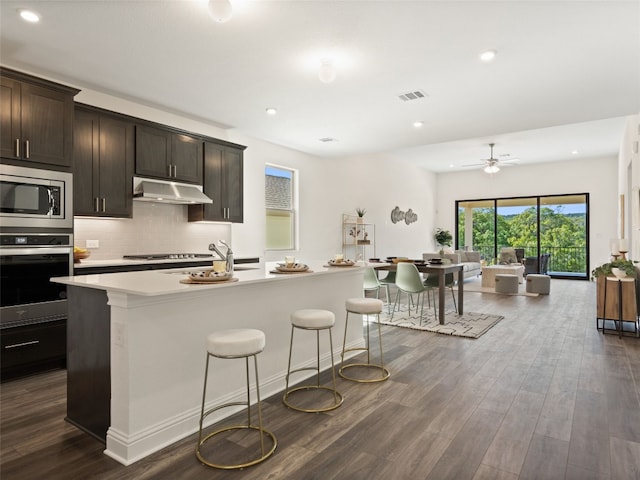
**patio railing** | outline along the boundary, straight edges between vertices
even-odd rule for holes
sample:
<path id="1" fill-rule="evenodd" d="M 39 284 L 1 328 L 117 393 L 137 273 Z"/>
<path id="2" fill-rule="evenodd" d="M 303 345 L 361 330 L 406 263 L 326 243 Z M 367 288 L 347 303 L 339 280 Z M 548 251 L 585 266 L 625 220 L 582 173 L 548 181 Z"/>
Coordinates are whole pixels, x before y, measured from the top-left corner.
<path id="1" fill-rule="evenodd" d="M 577 247 L 571 246 L 567 247 L 547 246 L 541 246 L 541 253 L 550 253 L 548 271 L 555 273 L 584 274 L 587 270 L 587 266 L 586 251 L 585 247 Z M 494 257 L 494 245 L 474 245 L 471 250 L 481 252 L 481 257 L 489 264 L 497 263 Z M 536 256 L 537 251 L 536 247 L 524 246 L 515 246 L 512 248 L 524 248 L 526 257 Z M 498 251 L 499 252 L 503 246 L 499 246 Z"/>

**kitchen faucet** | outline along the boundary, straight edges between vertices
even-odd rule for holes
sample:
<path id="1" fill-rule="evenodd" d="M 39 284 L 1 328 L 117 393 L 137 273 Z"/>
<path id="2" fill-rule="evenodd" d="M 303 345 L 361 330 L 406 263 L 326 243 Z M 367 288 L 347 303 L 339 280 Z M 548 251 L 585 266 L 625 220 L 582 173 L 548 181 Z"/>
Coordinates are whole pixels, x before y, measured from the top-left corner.
<path id="1" fill-rule="evenodd" d="M 224 255 L 214 243 L 209 244 L 209 250 L 214 251 L 219 255 L 222 260 L 226 261 L 226 272 L 233 273 L 234 269 L 234 260 L 233 253 L 230 246 L 223 240 L 219 240 L 218 243 L 223 246 L 227 247 L 226 255 Z"/>

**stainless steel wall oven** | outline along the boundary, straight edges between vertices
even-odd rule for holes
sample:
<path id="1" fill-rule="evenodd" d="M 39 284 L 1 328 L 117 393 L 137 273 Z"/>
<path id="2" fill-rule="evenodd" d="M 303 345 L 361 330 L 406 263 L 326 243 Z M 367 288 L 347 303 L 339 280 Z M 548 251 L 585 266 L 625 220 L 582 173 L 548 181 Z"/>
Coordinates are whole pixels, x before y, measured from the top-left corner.
<path id="1" fill-rule="evenodd" d="M 0 236 L 0 349 L 1 379 L 3 381 L 48 369 L 64 367 L 66 363 L 66 331 L 67 303 L 65 286 L 50 282 L 51 277 L 71 275 L 73 270 L 73 236 L 69 234 L 36 233 L 16 234 L 2 232 Z"/>
<path id="2" fill-rule="evenodd" d="M 34 323 L 38 323 L 66 318 L 66 286 L 50 282 L 51 277 L 71 275 L 73 270 L 73 236 L 69 234 L 11 234 L 1 233 L 0 238 L 0 290 L 0 327 L 4 328 Z"/>

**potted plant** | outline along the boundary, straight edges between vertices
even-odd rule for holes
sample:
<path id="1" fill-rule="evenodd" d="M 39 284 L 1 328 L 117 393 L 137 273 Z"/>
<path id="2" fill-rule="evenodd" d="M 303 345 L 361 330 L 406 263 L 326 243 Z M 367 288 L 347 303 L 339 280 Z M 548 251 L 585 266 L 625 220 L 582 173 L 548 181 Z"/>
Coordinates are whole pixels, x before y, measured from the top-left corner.
<path id="1" fill-rule="evenodd" d="M 597 278 L 600 276 L 606 276 L 614 274 L 614 269 L 618 269 L 618 272 L 623 272 L 627 276 L 636 278 L 637 274 L 636 265 L 637 262 L 629 260 L 623 259 L 616 259 L 612 261 L 598 266 L 592 270 L 592 278 Z"/>
<path id="2" fill-rule="evenodd" d="M 357 219 L 357 223 L 363 223 L 363 218 L 366 212 L 366 209 L 358 207 L 357 209 L 356 207 L 356 212 L 358 217 Z"/>
<path id="3" fill-rule="evenodd" d="M 440 229 L 442 228 L 437 228 L 436 232 L 434 236 L 435 240 L 436 240 L 437 244 L 441 246 L 440 253 L 442 254 L 445 246 L 450 247 L 452 243 L 453 238 L 451 234 L 448 230 Z"/>

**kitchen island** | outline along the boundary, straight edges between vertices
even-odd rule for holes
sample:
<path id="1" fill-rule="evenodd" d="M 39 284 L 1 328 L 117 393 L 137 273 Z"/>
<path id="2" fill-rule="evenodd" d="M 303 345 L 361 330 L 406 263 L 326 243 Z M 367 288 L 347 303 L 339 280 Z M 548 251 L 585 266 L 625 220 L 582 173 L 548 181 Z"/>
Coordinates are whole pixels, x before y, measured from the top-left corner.
<path id="1" fill-rule="evenodd" d="M 69 302 L 68 329 L 68 379 L 67 420 L 96 437 L 106 441 L 106 454 L 126 465 L 130 464 L 197 431 L 205 364 L 207 335 L 216 330 L 231 328 L 255 328 L 266 332 L 266 347 L 258 357 L 262 399 L 284 390 L 290 335 L 290 313 L 300 308 L 319 308 L 333 311 L 336 315 L 335 335 L 342 340 L 345 325 L 344 304 L 346 297 L 362 297 L 363 267 L 325 267 L 326 262 L 309 262 L 311 273 L 274 274 L 275 262 L 234 272 L 238 281 L 215 284 L 184 284 L 179 281 L 187 277 L 182 269 L 87 275 L 55 278 L 51 281 L 67 284 Z M 215 368 L 215 379 L 208 393 L 208 404 L 241 400 L 245 394 L 243 362 L 227 362 Z M 315 360 L 315 335 L 310 335 L 296 340 L 298 356 L 293 358 L 296 368 L 312 365 Z M 346 346 L 364 346 L 362 328 L 355 322 L 350 322 Z M 330 366 L 329 353 L 321 357 L 322 369 Z M 338 356 L 343 344 L 334 341 L 334 354 Z M 220 411 L 218 418 L 212 415 L 211 422 L 217 421 L 230 412 Z"/>

